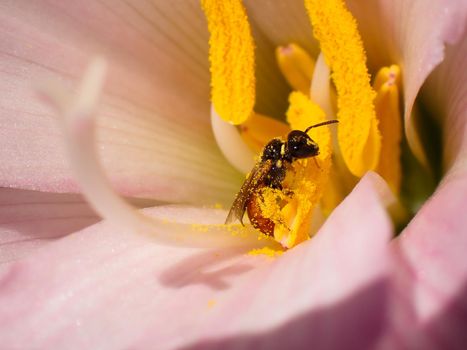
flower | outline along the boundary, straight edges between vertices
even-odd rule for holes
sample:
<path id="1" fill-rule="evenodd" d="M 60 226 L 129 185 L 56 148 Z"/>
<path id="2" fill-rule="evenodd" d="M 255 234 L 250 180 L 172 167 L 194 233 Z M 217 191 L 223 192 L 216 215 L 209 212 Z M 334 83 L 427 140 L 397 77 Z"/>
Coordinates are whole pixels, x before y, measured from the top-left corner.
<path id="1" fill-rule="evenodd" d="M 414 99 L 429 73 L 442 61 L 444 42 L 450 43 L 443 60 L 421 90 L 432 111 L 438 111 L 445 142 L 443 161 L 446 172 L 438 189 L 400 236 L 387 245 L 393 230 L 381 198 L 388 198 L 380 178 L 373 174 L 366 175 L 354 190 L 334 212 L 316 237 L 273 260 L 244 254 L 249 245 L 207 249 L 161 245 L 156 238 L 101 222 L 45 245 L 33 252 L 18 251 L 20 237 L 40 238 L 41 228 L 26 221 L 32 217 L 56 236 L 71 232 L 95 220 L 75 196 L 25 191 L 69 192 L 76 189 L 64 164 L 59 129 L 50 118 L 52 111 L 35 102 L 26 83 L 52 75 L 66 81 L 78 75 L 85 58 L 83 52 L 103 51 L 110 58 L 109 79 L 101 102 L 100 145 L 104 162 L 117 189 L 126 194 L 173 202 L 208 203 L 214 199 L 227 203 L 239 185 L 240 178 L 215 149 L 205 116 L 208 112 L 207 63 L 189 56 L 205 46 L 207 37 L 200 10 L 191 3 L 145 5 L 139 2 L 128 5 L 93 3 L 88 6 L 58 3 L 28 4 L 6 4 L 2 16 L 6 73 L 2 80 L 2 161 L 1 184 L 14 189 L 2 190 L 6 232 L 17 261 L 2 265 L 0 288 L 1 341 L 4 346 L 46 348 L 77 347 L 151 347 L 174 348 L 243 346 L 332 348 L 346 346 L 392 348 L 396 347 L 452 348 L 464 345 L 466 263 L 462 257 L 466 247 L 465 220 L 460 210 L 464 207 L 466 184 L 464 137 L 465 125 L 465 62 L 466 40 L 463 31 L 466 9 L 462 2 L 377 2 L 368 5 L 358 1 L 348 4 L 359 22 L 372 63 L 403 63 L 406 119 L 410 118 Z M 247 4 L 248 15 L 268 39 L 257 46 L 299 39 L 303 32 L 293 33 L 301 20 L 307 21 L 301 2 L 270 5 Z M 222 221 L 225 213 L 212 209 L 160 206 L 145 211 L 155 217 L 208 224 Z M 186 23 L 193 31 L 166 18 L 173 10 L 179 17 L 191 15 Z M 55 217 L 65 218 L 70 217 L 51 227 Z M 270 74 L 271 86 L 277 78 Z"/>

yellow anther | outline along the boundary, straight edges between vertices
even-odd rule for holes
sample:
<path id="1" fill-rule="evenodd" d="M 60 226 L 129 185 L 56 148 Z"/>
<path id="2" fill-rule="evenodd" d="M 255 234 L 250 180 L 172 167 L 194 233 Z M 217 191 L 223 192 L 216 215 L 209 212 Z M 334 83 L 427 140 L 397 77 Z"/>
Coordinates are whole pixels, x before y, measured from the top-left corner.
<path id="1" fill-rule="evenodd" d="M 357 176 L 362 176 L 366 171 L 374 169 L 378 163 L 381 146 L 381 140 L 373 102 L 375 94 L 370 85 L 369 76 L 366 66 L 366 57 L 355 19 L 346 8 L 343 0 L 304 0 L 311 20 L 315 37 L 319 40 L 321 49 L 332 72 L 332 77 L 335 84 L 338 96 L 338 118 L 340 122 L 338 130 L 338 142 L 344 161 L 351 172 Z"/>
<path id="2" fill-rule="evenodd" d="M 207 19 L 210 34 L 209 47 L 209 53 L 211 77 L 211 98 L 215 109 L 222 119 L 236 125 L 243 123 L 251 116 L 255 102 L 255 85 L 254 66 L 255 62 L 254 51 L 254 44 L 247 16 L 241 1 L 237 0 L 227 0 L 223 1 L 211 0 L 202 0 L 202 6 Z"/>
<path id="3" fill-rule="evenodd" d="M 300 91 L 309 96 L 311 80 L 314 68 L 315 62 L 305 50 L 296 44 L 293 43 L 286 46 L 279 46 L 276 50 L 276 58 L 279 67 L 286 80 L 293 89 Z"/>
<path id="4" fill-rule="evenodd" d="M 392 65 L 393 66 L 381 68 L 374 81 L 374 87 L 377 92 L 377 96 L 375 100 L 375 107 L 377 116 L 379 120 L 379 126 L 382 136 L 382 143 L 380 160 L 376 170 L 386 181 L 395 195 L 399 194 L 402 173 L 400 157 L 401 153 L 400 143 L 402 136 L 402 127 L 399 100 L 400 70 L 398 66 Z"/>
<path id="5" fill-rule="evenodd" d="M 251 117 L 242 124 L 239 129 L 242 137 L 244 141 L 256 154 L 260 154 L 265 145 L 272 139 L 276 137 L 286 136 L 290 131 L 290 127 L 286 124 L 266 116 L 254 112 Z"/>
<path id="6" fill-rule="evenodd" d="M 272 219 L 275 223 L 274 236 L 284 247 L 290 248 L 302 242 L 310 237 L 310 230 L 313 210 L 320 200 L 327 183 L 329 171 L 331 166 L 331 134 L 327 126 L 310 130 L 309 135 L 320 146 L 320 154 L 312 159 L 295 160 L 292 164 L 283 183 L 284 191 L 279 192 L 270 188 L 263 188 L 263 196 L 265 200 L 266 208 L 262 208 L 263 215 Z M 304 130 L 309 126 L 324 121 L 324 112 L 305 95 L 300 92 L 293 92 L 289 98 L 290 106 L 287 112 L 287 120 L 293 129 Z"/>
<path id="7" fill-rule="evenodd" d="M 382 67 L 378 72 L 374 80 L 373 85 L 373 89 L 377 92 L 381 88 L 383 84 L 395 84 L 400 91 L 401 87 L 401 76 L 400 78 L 401 72 L 399 65 L 392 65 L 388 67 Z"/>

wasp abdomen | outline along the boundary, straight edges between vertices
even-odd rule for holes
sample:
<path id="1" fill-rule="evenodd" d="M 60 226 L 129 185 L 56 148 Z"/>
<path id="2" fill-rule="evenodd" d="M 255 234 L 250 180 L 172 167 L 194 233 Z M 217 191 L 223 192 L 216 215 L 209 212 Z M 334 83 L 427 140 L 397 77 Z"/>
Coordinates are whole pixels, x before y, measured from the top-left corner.
<path id="1" fill-rule="evenodd" d="M 274 235 L 274 231 L 275 223 L 270 219 L 263 216 L 262 211 L 260 205 L 261 198 L 259 193 L 255 191 L 256 192 L 252 193 L 247 203 L 247 213 L 251 223 L 255 228 L 259 230 L 263 233 L 272 236 Z"/>

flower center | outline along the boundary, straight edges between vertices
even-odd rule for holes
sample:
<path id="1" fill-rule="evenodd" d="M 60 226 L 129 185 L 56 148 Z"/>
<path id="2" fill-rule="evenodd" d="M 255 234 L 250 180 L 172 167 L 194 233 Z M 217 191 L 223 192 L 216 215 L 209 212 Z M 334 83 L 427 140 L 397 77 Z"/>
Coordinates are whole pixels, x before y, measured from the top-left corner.
<path id="1" fill-rule="evenodd" d="M 293 90 L 289 97 L 289 108 L 285 116 L 289 126 L 254 112 L 254 58 L 253 41 L 244 9 L 240 1 L 219 2 L 212 0 L 202 0 L 203 8 L 207 18 L 210 35 L 210 57 L 212 80 L 212 103 L 216 116 L 231 124 L 240 125 L 238 130 L 244 142 L 257 154 L 264 153 L 263 147 L 272 139 L 279 136 L 285 137 L 291 130 L 305 130 L 311 125 L 334 118 L 334 109 L 337 109 L 338 128 L 337 135 L 328 127 L 313 129 L 308 134 L 319 147 L 319 154 L 303 159 L 293 159 L 287 163 L 281 159 L 268 168 L 268 176 L 279 167 L 286 167 L 286 171 L 281 174 L 280 186 L 271 186 L 255 174 L 257 181 L 248 187 L 249 196 L 245 196 L 243 187 L 244 212 L 248 206 L 250 221 L 263 232 L 271 235 L 286 248 L 290 248 L 312 236 L 313 221 L 318 221 L 319 213 L 327 215 L 350 191 L 360 177 L 370 170 L 375 170 L 386 180 L 394 193 L 399 195 L 401 178 L 400 155 L 401 125 L 399 107 L 399 96 L 400 72 L 397 66 L 385 67 L 377 74 L 372 87 L 366 64 L 366 57 L 356 22 L 341 0 L 330 0 L 325 2 L 314 0 L 304 0 L 313 28 L 313 32 L 320 44 L 322 56 L 316 61 L 304 50 L 294 43 L 276 49 L 276 59 L 282 73 Z M 222 148 L 223 135 L 215 135 Z M 329 68 L 331 75 L 334 86 L 329 85 Z M 282 138 L 280 142 L 287 148 L 287 139 Z M 255 161 L 265 161 L 264 155 Z"/>

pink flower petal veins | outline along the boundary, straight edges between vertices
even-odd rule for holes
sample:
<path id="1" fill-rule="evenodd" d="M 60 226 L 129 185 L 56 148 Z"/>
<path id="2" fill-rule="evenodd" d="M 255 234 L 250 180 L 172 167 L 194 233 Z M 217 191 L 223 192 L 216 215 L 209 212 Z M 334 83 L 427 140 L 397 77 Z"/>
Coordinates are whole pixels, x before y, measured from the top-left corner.
<path id="1" fill-rule="evenodd" d="M 386 297 L 383 286 L 387 273 L 386 243 L 391 234 L 391 225 L 369 180 L 364 180 L 349 198 L 336 211 L 317 237 L 275 260 L 244 255 L 245 248 L 230 248 L 207 251 L 190 248 L 173 248 L 161 246 L 148 235 L 140 235 L 115 229 L 103 222 L 51 244 L 21 262 L 11 264 L 0 282 L 0 340 L 5 346 L 76 347 L 98 346 L 105 349 L 120 346 L 158 344 L 165 348 L 173 348 L 207 339 L 220 339 L 234 335 L 267 333 L 258 340 L 269 344 L 271 332 L 286 322 L 321 309 L 329 309 L 329 313 L 316 313 L 318 318 L 309 318 L 311 328 L 343 330 L 343 340 L 349 339 L 367 343 L 373 342 L 381 331 L 384 313 L 374 313 L 374 308 L 384 305 Z M 156 208 L 151 212 L 158 217 L 168 216 L 204 218 L 206 223 L 214 222 L 226 212 Z M 332 335 L 319 337 L 307 332 L 297 332 L 302 335 L 294 340 L 285 328 L 281 333 L 283 341 L 339 344 L 339 338 Z M 358 302 L 333 313 L 335 304 L 355 295 Z M 360 321 L 349 326 L 348 319 L 358 309 Z M 367 337 L 354 337 L 364 331 Z M 360 291 L 366 297 L 358 299 Z"/>
<path id="2" fill-rule="evenodd" d="M 236 246 L 244 244 L 249 240 L 252 244 L 258 237 L 258 232 L 246 229 L 239 225 L 232 225 L 228 228 L 222 222 L 217 225 L 209 225 L 200 230 L 203 234 L 198 233 L 190 234 L 190 227 L 179 223 L 179 219 L 172 222 L 152 218 L 139 212 L 136 208 L 114 191 L 105 174 L 99 161 L 95 146 L 95 117 L 101 91 L 105 80 L 107 69 L 107 63 L 103 58 L 97 57 L 91 61 L 75 94 L 64 100 L 63 94 L 58 93 L 59 87 L 44 89 L 43 93 L 57 110 L 58 114 L 62 117 L 62 124 L 66 142 L 66 146 L 71 163 L 74 176 L 79 183 L 83 194 L 90 204 L 102 218 L 106 219 L 117 228 L 130 230 L 137 234 L 149 234 L 156 238 L 160 244 L 181 245 L 209 247 L 226 246 Z M 162 233 L 167 230 L 171 230 L 170 234 Z"/>
<path id="3" fill-rule="evenodd" d="M 97 53 L 104 53 L 110 60 L 110 79 L 105 89 L 99 122 L 99 146 L 104 164 L 118 190 L 126 195 L 135 195 L 163 200 L 211 204 L 218 201 L 227 205 L 241 181 L 239 174 L 231 168 L 216 149 L 208 118 L 209 106 L 208 67 L 200 65 L 207 51 L 207 33 L 201 11 L 184 2 L 176 5 L 167 12 L 177 16 L 191 16 L 185 26 L 173 28 L 174 22 L 162 15 L 165 2 L 158 3 L 151 10 L 134 8 L 124 4 L 102 3 L 65 4 L 59 1 L 45 2 L 12 1 L 1 5 L 0 17 L 2 69 L 0 84 L 0 128 L 1 146 L 0 185 L 12 187 L 59 192 L 77 191 L 76 183 L 72 180 L 63 150 L 62 136 L 51 110 L 44 107 L 34 94 L 34 85 L 47 80 L 60 80 L 67 84 L 77 80 L 90 57 Z M 141 13 L 156 12 L 160 23 L 172 22 L 171 33 L 162 32 L 142 18 Z M 177 44 L 186 41 L 187 45 Z M 193 35 L 199 39 L 192 40 Z"/>

